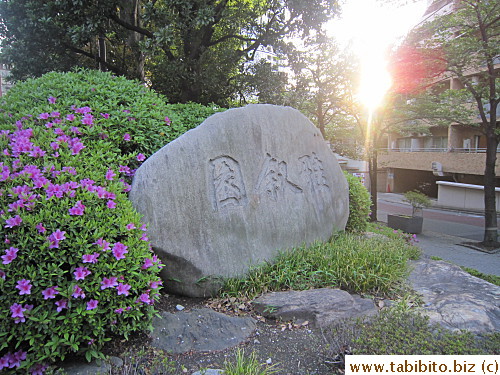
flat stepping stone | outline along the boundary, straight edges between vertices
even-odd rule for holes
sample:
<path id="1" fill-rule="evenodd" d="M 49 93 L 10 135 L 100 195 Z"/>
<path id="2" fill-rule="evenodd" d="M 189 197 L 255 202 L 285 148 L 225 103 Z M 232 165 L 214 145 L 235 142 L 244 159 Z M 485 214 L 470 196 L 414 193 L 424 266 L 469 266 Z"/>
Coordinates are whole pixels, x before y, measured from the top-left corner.
<path id="1" fill-rule="evenodd" d="M 424 303 L 424 313 L 428 315 L 431 323 L 437 323 L 446 328 L 452 330 L 465 329 L 477 333 L 489 333 L 500 330 L 500 287 L 469 274 L 457 266 L 443 261 L 426 260 L 411 261 L 413 269 L 409 277 L 409 281 L 415 291 L 422 295 Z"/>
<path id="2" fill-rule="evenodd" d="M 376 314 L 378 310 L 372 300 L 363 298 L 356 295 L 352 295 L 345 291 L 339 289 L 321 288 L 302 291 L 296 291 L 274 292 L 268 293 L 254 300 L 252 303 L 257 311 L 264 316 L 269 318 L 280 319 L 284 321 L 308 321 L 312 327 L 322 328 L 331 324 L 340 319 Z"/>
<path id="3" fill-rule="evenodd" d="M 256 321 L 249 317 L 232 317 L 212 310 L 207 308 L 202 308 L 188 312 L 182 311 L 174 313 L 162 312 L 160 316 L 153 319 L 152 345 L 156 348 L 164 350 L 174 354 L 186 353 L 191 351 L 198 352 L 206 352 L 223 350 L 237 345 L 246 340 L 254 331 L 256 327 Z"/>

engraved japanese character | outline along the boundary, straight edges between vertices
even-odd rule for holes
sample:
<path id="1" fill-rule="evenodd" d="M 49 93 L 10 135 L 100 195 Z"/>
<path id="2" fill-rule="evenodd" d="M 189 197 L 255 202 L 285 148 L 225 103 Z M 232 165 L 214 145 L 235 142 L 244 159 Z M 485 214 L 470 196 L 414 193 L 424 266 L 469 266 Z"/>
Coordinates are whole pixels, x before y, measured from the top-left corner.
<path id="1" fill-rule="evenodd" d="M 286 189 L 295 193 L 302 193 L 302 189 L 296 184 L 288 180 L 287 164 L 285 161 L 281 161 L 273 157 L 268 152 L 261 171 L 256 189 L 258 192 L 266 194 L 272 201 L 277 201 L 284 196 Z"/>
<path id="2" fill-rule="evenodd" d="M 210 161 L 210 163 L 212 170 L 212 177 L 214 197 L 214 208 L 217 210 L 227 207 L 234 207 L 246 205 L 246 195 L 244 183 L 238 162 L 229 156 L 221 156 Z"/>

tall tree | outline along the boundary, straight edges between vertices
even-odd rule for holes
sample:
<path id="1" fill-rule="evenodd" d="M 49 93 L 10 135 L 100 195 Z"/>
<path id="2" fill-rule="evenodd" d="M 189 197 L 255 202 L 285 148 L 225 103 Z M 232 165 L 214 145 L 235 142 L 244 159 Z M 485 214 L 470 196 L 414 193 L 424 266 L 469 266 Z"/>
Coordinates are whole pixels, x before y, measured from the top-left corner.
<path id="1" fill-rule="evenodd" d="M 498 236 L 495 189 L 496 183 L 495 169 L 500 133 L 499 122 L 497 116 L 500 97 L 499 69 L 500 59 L 500 5 L 499 1 L 477 0 L 449 1 L 449 11 L 416 29 L 409 40 L 399 64 L 398 75 L 404 84 L 399 88 L 410 93 L 422 90 L 424 94 L 416 96 L 415 105 L 422 117 L 431 123 L 442 122 L 463 124 L 479 127 L 485 136 L 487 144 L 484 174 L 484 190 L 485 224 L 483 243 L 487 245 L 496 245 Z M 434 90 L 440 81 L 451 81 L 450 88 L 438 93 Z"/>
<path id="2" fill-rule="evenodd" d="M 351 63 L 347 56 L 341 53 L 334 40 L 328 37 L 322 31 L 303 39 L 304 46 L 293 50 L 289 52 L 289 63 L 294 73 L 294 83 L 292 88 L 293 96 L 289 99 L 307 114 L 320 130 L 324 138 L 327 138 L 327 126 L 333 124 L 335 117 L 341 113 L 341 104 L 345 100 L 347 80 L 346 76 L 352 72 Z"/>
<path id="3" fill-rule="evenodd" d="M 335 1 L 319 0 L 91 0 L 51 0 L 42 2 L 18 0 L 0 0 L 0 11 L 3 61 L 13 65 L 13 75 L 15 79 L 22 79 L 28 76 L 36 76 L 50 70 L 66 70 L 74 66 L 95 66 L 99 63 L 117 74 L 122 74 L 133 78 L 144 79 L 175 102 L 199 101 L 203 103 L 214 102 L 221 103 L 235 91 L 231 84 L 241 62 L 246 59 L 252 59 L 256 50 L 261 46 L 278 43 L 285 37 L 297 33 L 307 34 L 310 30 L 318 27 L 335 13 L 337 6 Z M 104 37 L 107 48 L 107 58 L 98 55 L 98 36 Z"/>

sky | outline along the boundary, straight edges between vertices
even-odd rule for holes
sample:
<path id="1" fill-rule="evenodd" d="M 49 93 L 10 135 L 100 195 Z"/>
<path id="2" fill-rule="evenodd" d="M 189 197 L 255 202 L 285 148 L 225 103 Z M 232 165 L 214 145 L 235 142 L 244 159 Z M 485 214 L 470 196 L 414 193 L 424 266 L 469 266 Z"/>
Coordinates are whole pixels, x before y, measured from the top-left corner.
<path id="1" fill-rule="evenodd" d="M 406 1 L 402 0 L 343 0 L 341 18 L 331 22 L 328 28 L 330 35 L 334 37 L 342 47 L 348 48 L 358 56 L 362 65 L 361 78 L 361 86 L 359 90 L 359 97 L 366 106 L 372 109 L 378 106 L 382 100 L 384 94 L 390 88 L 391 79 L 387 69 L 387 52 L 390 47 L 398 42 L 421 18 L 427 6 L 427 0 Z"/>

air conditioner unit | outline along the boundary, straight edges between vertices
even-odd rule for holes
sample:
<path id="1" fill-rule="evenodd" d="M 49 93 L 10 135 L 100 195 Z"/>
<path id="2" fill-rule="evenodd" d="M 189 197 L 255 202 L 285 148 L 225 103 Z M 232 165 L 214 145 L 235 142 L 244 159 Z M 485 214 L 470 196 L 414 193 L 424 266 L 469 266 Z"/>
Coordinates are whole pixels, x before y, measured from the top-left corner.
<path id="1" fill-rule="evenodd" d="M 444 176 L 444 174 L 442 168 L 442 164 L 438 162 L 433 161 L 432 163 L 431 161 L 431 168 L 435 176 Z"/>

